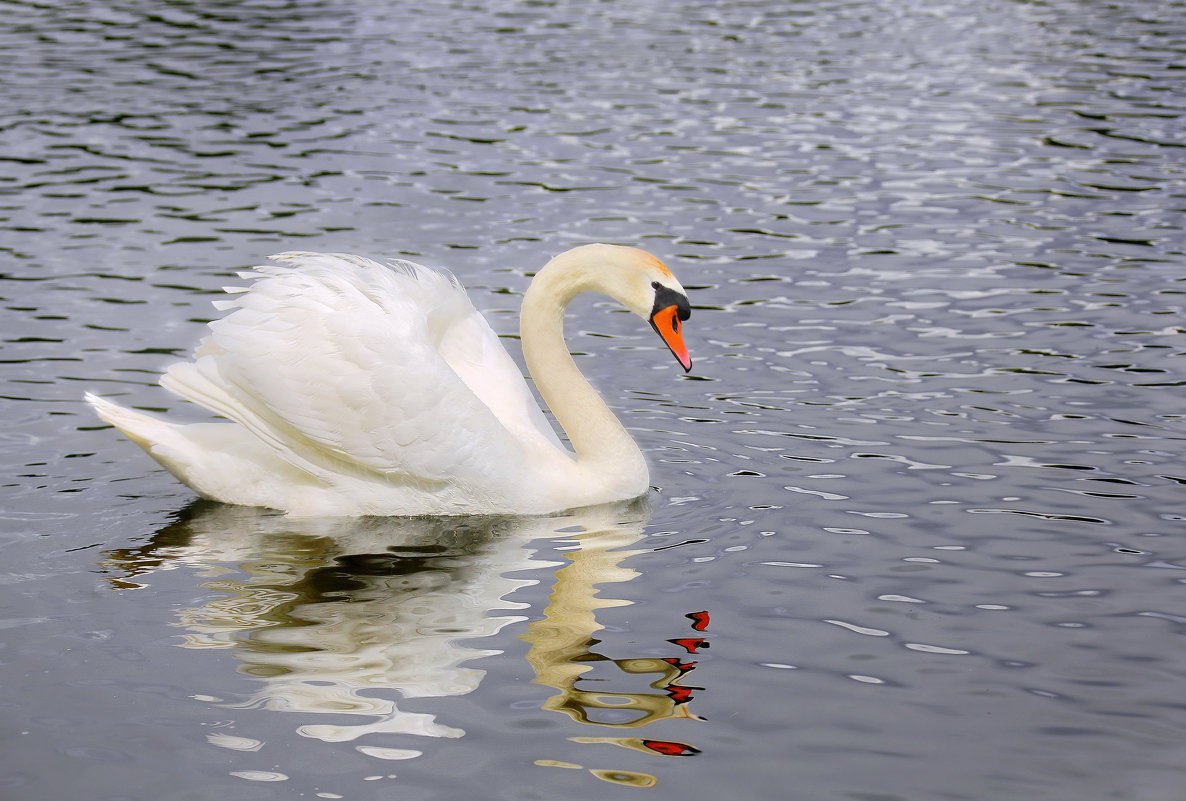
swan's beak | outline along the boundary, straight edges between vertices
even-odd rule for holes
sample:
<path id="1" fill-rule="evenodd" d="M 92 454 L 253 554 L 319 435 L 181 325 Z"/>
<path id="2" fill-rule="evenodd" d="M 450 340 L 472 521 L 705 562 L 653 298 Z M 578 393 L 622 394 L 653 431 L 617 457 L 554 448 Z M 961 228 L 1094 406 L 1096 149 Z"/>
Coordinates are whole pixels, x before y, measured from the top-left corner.
<path id="1" fill-rule="evenodd" d="M 686 372 L 690 370 L 692 365 L 689 353 L 682 337 L 679 309 L 677 305 L 671 305 L 655 311 L 650 318 L 651 325 L 660 336 Z"/>

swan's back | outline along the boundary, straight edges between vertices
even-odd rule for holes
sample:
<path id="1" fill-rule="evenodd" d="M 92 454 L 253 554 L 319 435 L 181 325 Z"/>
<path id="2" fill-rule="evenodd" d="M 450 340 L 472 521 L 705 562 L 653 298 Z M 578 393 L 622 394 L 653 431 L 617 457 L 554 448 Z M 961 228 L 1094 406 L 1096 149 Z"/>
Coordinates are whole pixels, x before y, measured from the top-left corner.
<path id="1" fill-rule="evenodd" d="M 522 493 L 523 477 L 514 475 L 513 465 L 539 461 L 536 452 L 565 455 L 511 358 L 451 274 L 406 262 L 383 264 L 357 256 L 290 252 L 273 257 L 278 264 L 258 267 L 242 276 L 256 279 L 247 290 L 230 289 L 235 298 L 215 304 L 231 313 L 213 323 L 191 362 L 173 365 L 162 379 L 163 386 L 238 423 L 280 460 L 351 499 L 353 513 L 390 514 L 485 510 L 504 505 L 507 494 Z"/>

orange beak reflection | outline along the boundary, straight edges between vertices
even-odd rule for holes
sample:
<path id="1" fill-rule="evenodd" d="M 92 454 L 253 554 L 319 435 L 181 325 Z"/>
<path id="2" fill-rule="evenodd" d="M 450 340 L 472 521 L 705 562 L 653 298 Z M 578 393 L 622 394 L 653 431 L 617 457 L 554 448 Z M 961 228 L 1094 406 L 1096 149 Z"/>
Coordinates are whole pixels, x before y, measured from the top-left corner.
<path id="1" fill-rule="evenodd" d="M 686 372 L 691 370 L 691 361 L 689 353 L 682 336 L 681 327 L 677 306 L 671 305 L 656 311 L 651 317 L 650 321 L 652 326 L 660 336 Z"/>

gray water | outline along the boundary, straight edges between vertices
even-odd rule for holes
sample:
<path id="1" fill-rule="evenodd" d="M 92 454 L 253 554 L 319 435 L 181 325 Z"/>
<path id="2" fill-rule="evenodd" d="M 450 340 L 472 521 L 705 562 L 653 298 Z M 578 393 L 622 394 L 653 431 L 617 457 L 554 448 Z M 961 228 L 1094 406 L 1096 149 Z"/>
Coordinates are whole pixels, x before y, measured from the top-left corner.
<path id="1" fill-rule="evenodd" d="M 20 2 L 0 2 L 0 260 L 3 493 L 0 505 L 0 797 L 7 799 L 617 799 L 1177 801 L 1186 796 L 1186 470 L 1185 466 L 1186 3 L 1129 0 L 475 1 Z M 232 274 L 281 250 L 310 249 L 405 257 L 454 269 L 514 353 L 518 303 L 532 272 L 557 251 L 591 240 L 643 246 L 666 261 L 691 291 L 693 372 L 686 377 L 648 330 L 606 300 L 579 301 L 568 324 L 577 359 L 650 456 L 655 490 L 644 503 L 542 519 L 292 521 L 270 512 L 202 503 L 82 405 L 84 390 L 195 420 L 202 415 L 154 385 L 160 370 L 194 346 Z"/>

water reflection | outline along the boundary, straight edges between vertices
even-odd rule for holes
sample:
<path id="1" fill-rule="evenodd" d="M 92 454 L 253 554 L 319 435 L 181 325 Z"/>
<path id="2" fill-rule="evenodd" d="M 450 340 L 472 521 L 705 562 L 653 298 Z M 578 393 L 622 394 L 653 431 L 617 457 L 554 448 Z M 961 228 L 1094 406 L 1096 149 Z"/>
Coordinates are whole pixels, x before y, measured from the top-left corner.
<path id="1" fill-rule="evenodd" d="M 328 742 L 352 741 L 369 734 L 461 738 L 465 729 L 437 720 L 436 715 L 399 709 L 400 699 L 460 696 L 477 689 L 486 672 L 467 663 L 501 652 L 482 648 L 482 641 L 523 617 L 526 604 L 509 599 L 517 588 L 537 583 L 521 571 L 560 566 L 544 617 L 527 625 L 528 659 L 538 682 L 558 690 L 542 707 L 590 725 L 632 729 L 670 718 L 696 718 L 686 709 L 694 690 L 683 681 L 696 664 L 685 660 L 706 646 L 707 613 L 692 613 L 678 627 L 686 635 L 667 642 L 673 656 L 611 659 L 595 654 L 598 610 L 630 602 L 602 596 L 601 587 L 634 579 L 639 572 L 620 563 L 636 553 L 651 511 L 645 502 L 597 507 L 552 517 L 294 519 L 264 510 L 198 502 L 141 546 L 108 551 L 103 560 L 112 588 L 139 588 L 150 574 L 183 566 L 196 570 L 215 596 L 177 613 L 184 648 L 232 650 L 240 672 L 258 680 L 257 690 L 231 707 L 306 713 L 310 716 L 297 733 Z M 632 737 L 582 737 L 574 742 L 607 743 L 665 757 L 699 753 L 691 744 Z M 653 679 L 643 691 L 588 691 L 577 685 L 585 674 L 601 665 L 611 666 L 621 681 L 641 676 Z M 560 536 L 575 547 L 564 553 L 566 564 L 541 560 L 529 546 L 532 540 Z M 257 741 L 214 735 L 212 744 L 239 750 L 255 750 Z M 592 771 L 605 780 L 647 785 L 652 776 Z M 359 751 L 387 758 L 415 756 L 420 752 L 364 745 Z"/>
<path id="2" fill-rule="evenodd" d="M 502 518 L 428 519 L 293 519 L 252 509 L 201 503 L 153 537 L 146 546 L 109 552 L 105 565 L 118 571 L 111 584 L 127 588 L 149 571 L 182 565 L 197 568 L 207 579 L 202 586 L 220 596 L 178 613 L 185 648 L 232 648 L 241 672 L 261 680 L 258 689 L 241 706 L 333 716 L 334 722 L 311 721 L 298 730 L 302 735 L 327 741 L 351 741 L 370 733 L 398 733 L 437 737 L 462 737 L 464 730 L 438 722 L 433 715 L 400 711 L 396 699 L 462 695 L 476 689 L 485 672 L 463 663 L 495 653 L 472 644 L 522 617 L 505 612 L 525 606 L 504 598 L 529 581 L 507 576 L 514 571 L 537 566 L 523 546 L 529 538 L 549 535 L 557 521 Z M 345 715 L 359 722 L 337 723 Z"/>

